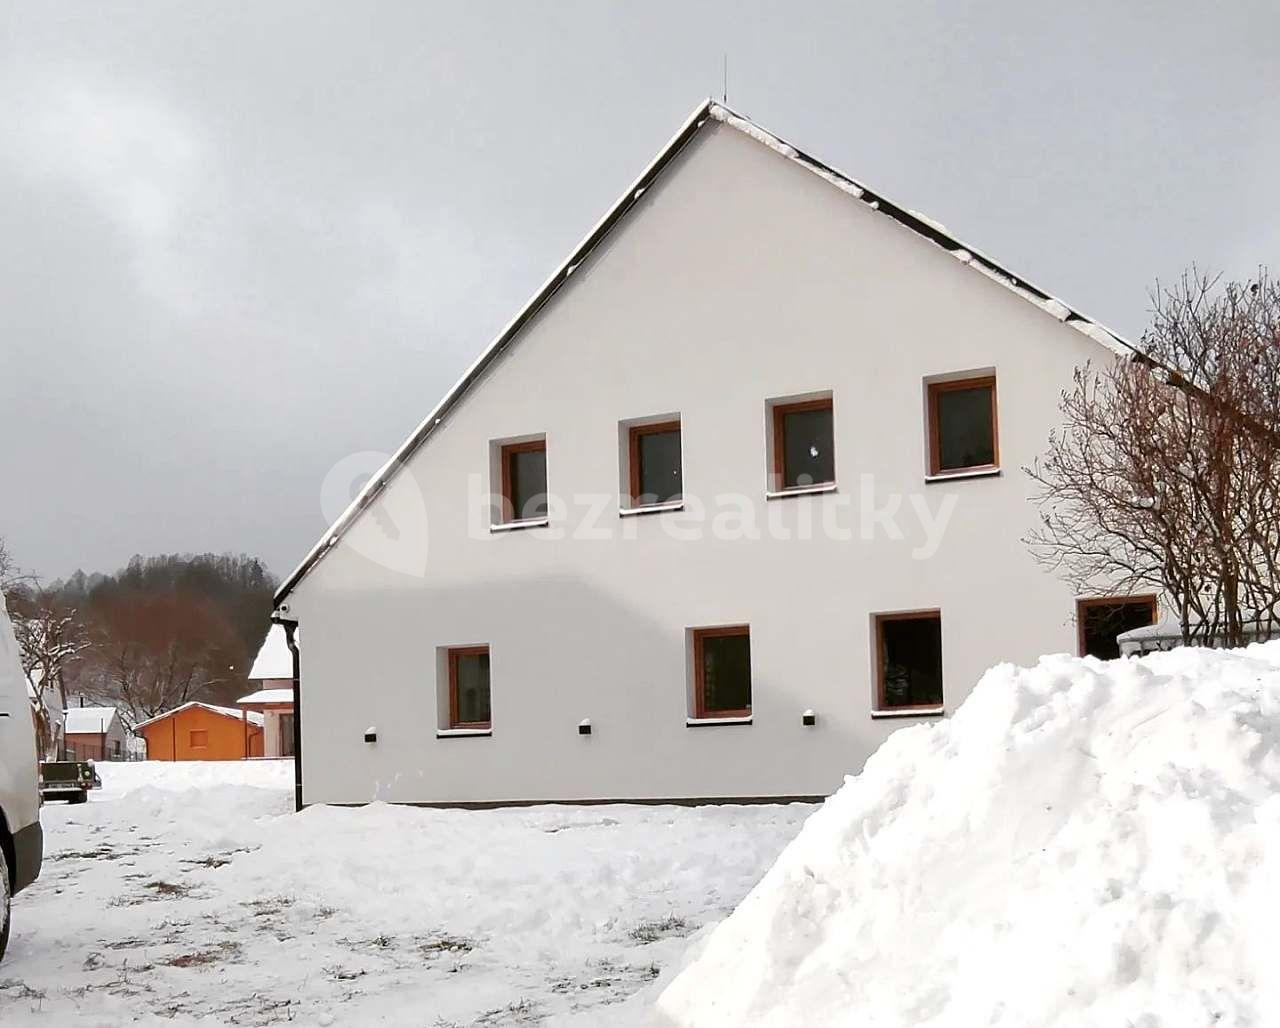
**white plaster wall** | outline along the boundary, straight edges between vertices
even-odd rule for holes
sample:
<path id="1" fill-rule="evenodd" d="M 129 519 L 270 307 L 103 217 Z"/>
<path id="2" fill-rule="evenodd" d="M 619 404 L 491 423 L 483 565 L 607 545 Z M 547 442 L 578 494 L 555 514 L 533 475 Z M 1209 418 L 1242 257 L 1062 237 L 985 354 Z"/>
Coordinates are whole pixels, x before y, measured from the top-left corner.
<path id="1" fill-rule="evenodd" d="M 298 586 L 288 603 L 303 627 L 302 705 L 305 802 L 472 801 L 809 795 L 833 791 L 901 721 L 874 720 L 870 616 L 877 611 L 941 607 L 946 706 L 953 710 L 988 665 L 1074 648 L 1073 593 L 1035 566 L 1019 539 L 1035 517 L 1022 468 L 1042 449 L 1075 364 L 1111 358 L 1099 345 L 779 155 L 723 125 L 702 134 L 429 440 L 390 491 L 421 489 L 431 548 L 425 577 L 388 570 L 357 552 L 384 531 L 385 520 L 367 515 Z M 660 514 L 634 520 L 635 539 L 622 538 L 618 514 L 618 421 L 675 411 L 682 417 L 685 493 L 711 501 L 718 493 L 744 493 L 765 517 L 765 399 L 830 389 L 834 392 L 837 496 L 857 499 L 860 474 L 873 474 L 877 491 L 921 495 L 935 512 L 949 492 L 959 501 L 935 557 L 912 559 L 923 537 L 908 509 L 902 541 L 777 540 L 680 542 L 667 537 Z M 554 493 L 607 492 L 613 497 L 599 524 L 611 540 L 554 539 L 552 528 L 490 535 L 469 525 L 467 476 L 487 475 L 490 440 L 546 432 L 550 489 Z M 1001 477 L 925 485 L 924 377 L 990 367 L 998 374 Z M 754 724 L 712 728 L 686 728 L 686 628 L 739 622 L 751 625 Z M 494 732 L 490 738 L 437 739 L 436 648 L 476 642 L 491 645 Z M 840 501 L 832 495 L 774 501 L 767 506 L 789 526 Z M 818 711 L 817 728 L 800 724 L 806 707 Z M 589 738 L 575 731 L 584 716 L 595 726 Z M 581 511 L 553 526 L 573 530 Z M 379 730 L 375 745 L 362 740 L 370 724 Z"/>
<path id="2" fill-rule="evenodd" d="M 279 729 L 279 715 L 272 711 L 265 711 L 264 715 L 263 756 L 267 758 L 277 758 L 281 756 L 281 751 Z"/>

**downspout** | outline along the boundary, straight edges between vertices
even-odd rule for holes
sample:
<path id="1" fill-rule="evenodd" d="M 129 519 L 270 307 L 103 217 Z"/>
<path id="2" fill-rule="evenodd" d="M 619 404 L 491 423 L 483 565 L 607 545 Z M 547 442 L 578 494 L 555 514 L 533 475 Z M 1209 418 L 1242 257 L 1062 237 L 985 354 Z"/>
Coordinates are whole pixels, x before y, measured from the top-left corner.
<path id="1" fill-rule="evenodd" d="M 300 812 L 304 809 L 303 795 L 302 744 L 300 689 L 300 654 L 295 635 L 299 622 L 273 614 L 271 618 L 272 623 L 281 625 L 285 631 L 287 644 L 292 656 L 292 690 L 294 715 L 293 720 L 295 779 L 295 811 Z"/>

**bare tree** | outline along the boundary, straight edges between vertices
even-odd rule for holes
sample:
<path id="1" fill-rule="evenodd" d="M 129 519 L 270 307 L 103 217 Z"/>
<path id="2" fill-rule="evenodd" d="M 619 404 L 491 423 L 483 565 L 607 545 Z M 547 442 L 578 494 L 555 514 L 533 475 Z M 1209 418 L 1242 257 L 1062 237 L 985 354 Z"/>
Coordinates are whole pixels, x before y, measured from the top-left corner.
<path id="1" fill-rule="evenodd" d="M 0 537 L 0 591 L 7 597 L 11 591 L 23 584 L 29 582 L 31 577 L 23 572 L 17 562 L 8 549 L 4 539 Z"/>
<path id="2" fill-rule="evenodd" d="M 1280 287 L 1264 269 L 1254 281 L 1222 283 L 1193 269 L 1170 288 L 1155 287 L 1151 326 L 1142 339 L 1143 358 L 1080 369 L 1061 403 L 1064 426 L 1051 434 L 1047 453 L 1027 470 L 1036 485 L 1042 521 L 1027 541 L 1036 557 L 1084 590 L 1134 591 L 1151 587 L 1173 601 L 1184 642 L 1219 640 L 1240 646 L 1253 629 L 1270 636 L 1280 629 Z"/>
<path id="3" fill-rule="evenodd" d="M 47 713 L 51 706 L 60 711 L 68 708 L 66 686 L 68 671 L 89 645 L 88 635 L 74 610 L 61 604 L 53 593 L 22 589 L 17 591 L 13 611 L 13 623 L 20 650 L 20 660 L 28 680 L 35 692 L 33 708 L 42 753 L 51 754 L 57 741 Z"/>
<path id="4" fill-rule="evenodd" d="M 42 589 L 36 576 L 22 571 L 4 541 L 0 538 L 0 589 L 4 594 L 19 650 L 19 661 L 32 691 L 32 714 L 41 753 L 50 757 L 55 749 L 54 728 L 49 716 L 50 709 L 66 710 L 66 674 L 88 644 L 87 636 L 75 610 L 60 602 L 55 592 Z"/>

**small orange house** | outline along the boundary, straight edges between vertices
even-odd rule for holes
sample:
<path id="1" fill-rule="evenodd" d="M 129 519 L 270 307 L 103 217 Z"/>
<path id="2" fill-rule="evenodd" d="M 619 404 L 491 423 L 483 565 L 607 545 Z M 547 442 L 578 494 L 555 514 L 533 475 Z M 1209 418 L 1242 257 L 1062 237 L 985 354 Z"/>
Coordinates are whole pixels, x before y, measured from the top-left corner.
<path id="1" fill-rule="evenodd" d="M 146 738 L 148 759 L 167 761 L 208 761 L 233 760 L 263 756 L 263 717 L 260 713 L 248 712 L 196 702 L 190 702 L 138 725 L 136 731 Z"/>

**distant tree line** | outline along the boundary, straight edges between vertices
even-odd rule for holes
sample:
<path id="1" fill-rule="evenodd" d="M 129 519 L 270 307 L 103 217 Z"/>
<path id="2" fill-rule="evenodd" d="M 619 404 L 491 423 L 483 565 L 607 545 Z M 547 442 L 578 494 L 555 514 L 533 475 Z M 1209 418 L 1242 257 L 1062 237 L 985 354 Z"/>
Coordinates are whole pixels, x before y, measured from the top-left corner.
<path id="1" fill-rule="evenodd" d="M 41 707 L 66 708 L 71 696 L 118 707 L 130 726 L 191 700 L 228 704 L 247 691 L 247 673 L 268 629 L 276 580 L 259 559 L 243 555 L 190 554 L 135 557 L 117 574 L 75 574 L 65 581 L 45 584 L 22 572 L 0 539 L 0 580 L 19 643 L 24 670 L 41 694 Z M 51 742 L 48 724 L 41 729 L 46 752 Z"/>

